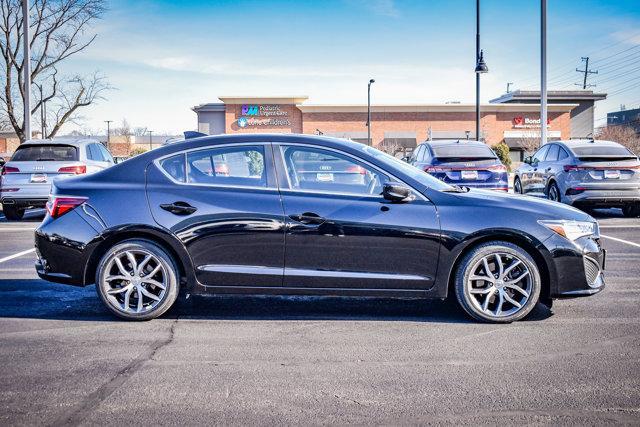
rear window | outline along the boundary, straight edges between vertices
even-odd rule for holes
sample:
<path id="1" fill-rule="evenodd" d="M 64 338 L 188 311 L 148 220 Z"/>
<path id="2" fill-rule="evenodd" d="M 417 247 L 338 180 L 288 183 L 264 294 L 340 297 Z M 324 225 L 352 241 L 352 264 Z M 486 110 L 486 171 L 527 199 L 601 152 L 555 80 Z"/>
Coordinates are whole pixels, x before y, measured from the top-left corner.
<path id="1" fill-rule="evenodd" d="M 494 158 L 496 157 L 492 150 L 488 146 L 470 145 L 463 143 L 459 143 L 459 144 L 443 146 L 432 146 L 435 158 L 454 158 L 477 159 L 483 159 Z"/>
<path id="2" fill-rule="evenodd" d="M 51 145 L 40 144 L 36 145 L 23 145 L 18 147 L 11 159 L 11 161 L 78 161 L 78 155 L 77 148 L 73 146 L 61 145 Z"/>
<path id="3" fill-rule="evenodd" d="M 633 157 L 637 157 L 626 148 L 622 146 L 600 146 L 593 144 L 595 145 L 572 147 L 573 152 L 579 157 L 607 157 L 611 156 L 616 157 L 635 158 Z"/>

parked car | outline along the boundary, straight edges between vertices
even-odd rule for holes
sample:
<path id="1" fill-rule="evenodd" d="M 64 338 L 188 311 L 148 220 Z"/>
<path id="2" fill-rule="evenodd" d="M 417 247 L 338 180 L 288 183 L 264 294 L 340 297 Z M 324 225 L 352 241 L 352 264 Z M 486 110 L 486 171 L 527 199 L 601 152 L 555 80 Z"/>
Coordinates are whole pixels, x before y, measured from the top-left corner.
<path id="1" fill-rule="evenodd" d="M 89 139 L 74 139 L 61 138 L 46 140 L 29 140 L 19 146 L 11 158 L 2 169 L 0 180 L 0 199 L 2 203 L 5 217 L 9 220 L 18 220 L 22 218 L 26 209 L 31 208 L 45 207 L 50 191 L 51 182 L 55 178 L 95 172 L 104 169 L 114 164 L 113 158 L 107 149 L 98 141 Z"/>
<path id="2" fill-rule="evenodd" d="M 121 318 L 140 320 L 158 317 L 174 303 L 181 288 L 188 294 L 304 294 L 444 298 L 454 294 L 463 309 L 476 320 L 507 323 L 525 317 L 539 300 L 549 305 L 552 298 L 586 296 L 600 292 L 605 285 L 603 271 L 605 254 L 600 245 L 597 221 L 579 210 L 546 200 L 451 186 L 375 148 L 349 141 L 318 136 L 245 134 L 201 137 L 161 147 L 93 175 L 54 181 L 45 219 L 35 232 L 38 275 L 45 280 L 81 286 L 96 283 L 97 292 L 108 309 Z M 202 173 L 199 163 L 208 163 L 214 172 L 219 161 L 228 166 L 226 174 Z M 338 179 L 334 167 L 358 170 L 358 179 Z"/>
<path id="3" fill-rule="evenodd" d="M 443 140 L 426 142 L 417 146 L 409 161 L 414 166 L 432 175 L 438 179 L 449 184 L 470 187 L 504 191 L 508 191 L 508 176 L 507 169 L 492 150 L 485 144 L 477 141 L 455 140 Z"/>
<path id="4" fill-rule="evenodd" d="M 514 191 L 518 193 L 541 196 L 549 199 L 583 208 L 615 207 L 622 208 L 624 215 L 634 217 L 640 215 L 640 162 L 637 156 L 625 147 L 615 142 L 594 140 L 572 140 L 550 142 L 539 149 L 533 156 L 527 157 L 522 165 L 515 171 L 514 184 Z"/>

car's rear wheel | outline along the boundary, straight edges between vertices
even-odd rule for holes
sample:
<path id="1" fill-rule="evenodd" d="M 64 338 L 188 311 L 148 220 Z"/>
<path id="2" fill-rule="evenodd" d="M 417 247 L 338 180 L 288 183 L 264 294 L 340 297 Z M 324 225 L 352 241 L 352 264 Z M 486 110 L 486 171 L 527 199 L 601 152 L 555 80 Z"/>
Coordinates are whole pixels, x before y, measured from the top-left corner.
<path id="1" fill-rule="evenodd" d="M 96 286 L 98 294 L 109 310 L 121 318 L 132 320 L 146 320 L 155 318 L 166 312 L 174 303 L 178 295 L 179 287 L 178 270 L 174 261 L 166 251 L 154 243 L 146 240 L 128 240 L 114 246 L 104 255 L 99 264 L 96 273 Z"/>
<path id="2" fill-rule="evenodd" d="M 514 193 L 519 194 L 523 194 L 523 191 L 521 182 L 519 178 L 517 177 L 515 177 L 514 182 Z"/>
<path id="3" fill-rule="evenodd" d="M 19 208 L 15 206 L 9 205 L 4 205 L 3 208 L 3 212 L 6 218 L 11 221 L 16 221 L 21 220 L 24 216 L 25 212 L 25 208 Z"/>
<path id="4" fill-rule="evenodd" d="M 560 202 L 561 202 L 560 190 L 555 182 L 551 182 L 548 187 L 547 191 L 547 195 L 548 199 L 553 201 Z"/>
<path id="5" fill-rule="evenodd" d="M 459 264 L 455 277 L 455 290 L 457 299 L 462 308 L 472 317 L 478 320 L 489 322 L 504 323 L 512 322 L 523 318 L 532 310 L 538 301 L 541 288 L 541 281 L 538 267 L 530 255 L 520 247 L 508 242 L 495 241 L 482 244 L 475 248 L 465 255 Z"/>
<path id="6" fill-rule="evenodd" d="M 636 205 L 627 205 L 622 208 L 623 215 L 626 217 L 633 218 L 640 216 L 640 206 Z"/>

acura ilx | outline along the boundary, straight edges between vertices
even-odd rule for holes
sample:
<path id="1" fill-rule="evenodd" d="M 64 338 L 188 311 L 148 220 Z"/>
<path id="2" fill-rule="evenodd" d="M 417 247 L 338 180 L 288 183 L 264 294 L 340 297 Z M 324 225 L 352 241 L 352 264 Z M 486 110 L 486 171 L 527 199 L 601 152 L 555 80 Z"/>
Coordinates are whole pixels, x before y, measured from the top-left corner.
<path id="1" fill-rule="evenodd" d="M 125 319 L 140 320 L 155 318 L 166 312 L 181 294 L 259 294 L 326 295 L 438 298 L 455 297 L 464 311 L 476 320 L 506 323 L 524 318 L 538 302 L 549 305 L 553 299 L 594 295 L 604 288 L 605 253 L 600 245 L 598 224 L 592 217 L 569 206 L 545 200 L 450 185 L 377 149 L 350 141 L 317 136 L 274 134 L 248 134 L 194 137 L 156 149 L 94 174 L 53 181 L 46 217 L 36 231 L 37 273 L 46 280 L 80 286 L 96 284 L 97 294 L 112 313 Z"/>

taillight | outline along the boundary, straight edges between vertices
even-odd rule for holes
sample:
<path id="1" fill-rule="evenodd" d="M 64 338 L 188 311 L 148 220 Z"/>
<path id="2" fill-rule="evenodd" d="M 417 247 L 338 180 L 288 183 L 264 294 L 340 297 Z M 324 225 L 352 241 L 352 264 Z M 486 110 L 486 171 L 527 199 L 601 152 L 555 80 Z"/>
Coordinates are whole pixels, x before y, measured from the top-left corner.
<path id="1" fill-rule="evenodd" d="M 366 170 L 362 167 L 358 165 L 354 165 L 347 168 L 346 171 L 350 173 L 357 173 L 363 175 L 364 175 L 366 174 Z"/>
<path id="2" fill-rule="evenodd" d="M 82 174 L 86 173 L 86 165 L 79 165 L 77 166 L 72 166 L 62 167 L 57 171 L 60 173 L 78 174 Z"/>
<path id="3" fill-rule="evenodd" d="M 215 166 L 215 174 L 217 175 L 228 176 L 229 174 L 229 170 L 228 165 L 223 163 L 224 164 L 219 164 Z"/>
<path id="4" fill-rule="evenodd" d="M 4 167 L 2 170 L 2 175 L 5 175 L 11 173 L 18 173 L 20 172 L 19 168 L 10 166 L 4 166 Z"/>
<path id="5" fill-rule="evenodd" d="M 48 213 L 53 219 L 58 218 L 69 212 L 89 200 L 85 197 L 61 197 L 51 196 L 49 201 L 47 202 L 46 207 Z"/>
<path id="6" fill-rule="evenodd" d="M 507 168 L 503 165 L 502 164 L 500 165 L 492 166 L 488 168 L 489 171 L 494 172 L 502 173 L 503 172 L 507 172 Z"/>
<path id="7" fill-rule="evenodd" d="M 579 171 L 586 170 L 591 170 L 594 168 L 589 167 L 585 167 L 574 165 L 564 165 L 563 168 L 565 172 Z"/>

